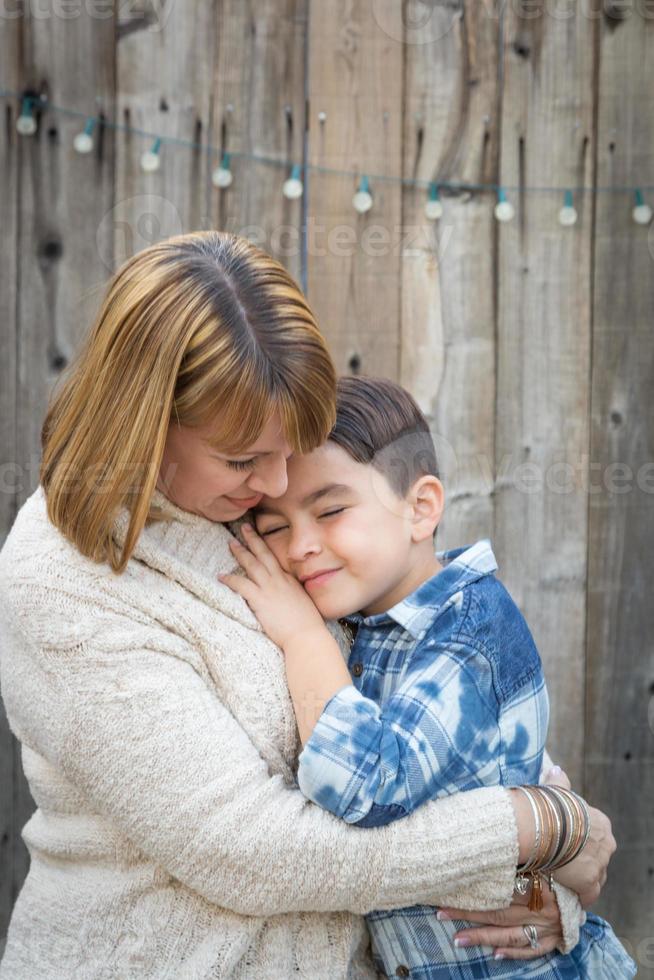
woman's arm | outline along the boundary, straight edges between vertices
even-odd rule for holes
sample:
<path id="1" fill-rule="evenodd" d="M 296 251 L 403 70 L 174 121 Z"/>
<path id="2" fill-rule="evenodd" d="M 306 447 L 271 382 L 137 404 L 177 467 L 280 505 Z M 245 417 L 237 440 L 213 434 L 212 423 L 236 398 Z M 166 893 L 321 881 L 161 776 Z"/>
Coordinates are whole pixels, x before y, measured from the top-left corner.
<path id="1" fill-rule="evenodd" d="M 182 638 L 151 621 L 123 614 L 94 596 L 93 604 L 64 590 L 53 604 L 53 590 L 30 583 L 30 603 L 39 607 L 39 624 L 55 619 L 66 608 L 69 635 L 93 614 L 93 635 L 50 646 L 29 619 L 8 627 L 2 650 L 3 693 L 12 730 L 23 735 L 84 794 L 91 808 L 108 819 L 134 844 L 169 873 L 209 901 L 243 914 L 262 916 L 294 911 L 367 911 L 420 903 L 499 907 L 510 902 L 518 853 L 516 822 L 509 795 L 501 789 L 484 789 L 425 805 L 418 812 L 389 827 L 366 830 L 351 827 L 307 801 L 279 775 L 272 775 L 248 736 L 191 664 L 198 657 Z M 11 604 L 2 596 L 4 611 Z"/>

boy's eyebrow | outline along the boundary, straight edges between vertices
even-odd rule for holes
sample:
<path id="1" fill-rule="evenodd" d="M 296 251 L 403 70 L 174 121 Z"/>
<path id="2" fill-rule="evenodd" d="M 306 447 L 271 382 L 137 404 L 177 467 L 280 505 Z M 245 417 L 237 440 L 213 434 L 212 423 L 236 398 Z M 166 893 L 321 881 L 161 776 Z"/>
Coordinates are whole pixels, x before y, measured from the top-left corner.
<path id="1" fill-rule="evenodd" d="M 306 506 L 329 494 L 337 492 L 349 491 L 352 489 L 348 485 L 333 483 L 320 488 L 303 498 L 301 502 L 301 506 Z M 275 509 L 275 503 L 270 505 L 266 504 L 258 505 L 255 509 L 255 513 L 266 514 L 277 514 L 280 512 Z"/>

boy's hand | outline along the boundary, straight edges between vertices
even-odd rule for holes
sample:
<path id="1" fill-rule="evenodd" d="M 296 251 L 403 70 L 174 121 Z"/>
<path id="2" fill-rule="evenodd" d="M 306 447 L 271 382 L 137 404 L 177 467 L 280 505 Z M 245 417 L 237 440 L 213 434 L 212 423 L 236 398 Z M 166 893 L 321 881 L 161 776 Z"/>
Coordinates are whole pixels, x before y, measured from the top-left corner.
<path id="1" fill-rule="evenodd" d="M 261 624 L 268 637 L 283 649 L 286 643 L 294 636 L 320 628 L 326 631 L 322 616 L 298 581 L 282 569 L 276 558 L 266 544 L 248 523 L 241 526 L 247 547 L 234 540 L 230 542 L 230 547 L 236 559 L 247 574 L 247 578 L 232 574 L 218 576 L 219 580 L 242 596 Z"/>

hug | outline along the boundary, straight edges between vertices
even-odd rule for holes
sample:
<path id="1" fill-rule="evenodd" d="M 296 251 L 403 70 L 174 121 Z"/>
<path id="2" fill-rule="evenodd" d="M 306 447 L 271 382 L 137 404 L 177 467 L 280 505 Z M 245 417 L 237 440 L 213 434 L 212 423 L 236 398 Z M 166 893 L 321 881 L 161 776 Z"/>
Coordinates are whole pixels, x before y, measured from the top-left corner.
<path id="1" fill-rule="evenodd" d="M 21 744 L 24 771 L 38 809 L 22 830 L 32 863 L 15 905 L 0 970 L 1 980 L 134 978 L 290 978 L 461 977 L 617 978 L 634 976 L 635 967 L 607 922 L 585 910 L 598 898 L 616 845 L 608 818 L 579 796 L 546 754 L 549 702 L 540 658 L 527 624 L 502 583 L 488 538 L 443 552 L 434 546 L 447 499 L 428 425 L 408 391 L 385 379 L 338 377 L 308 302 L 282 266 L 244 239 L 216 231 L 170 237 L 133 256 L 112 277 L 95 322 L 53 395 L 43 424 L 40 484 L 20 510 L 0 555 L 1 685 L 9 726 Z"/>

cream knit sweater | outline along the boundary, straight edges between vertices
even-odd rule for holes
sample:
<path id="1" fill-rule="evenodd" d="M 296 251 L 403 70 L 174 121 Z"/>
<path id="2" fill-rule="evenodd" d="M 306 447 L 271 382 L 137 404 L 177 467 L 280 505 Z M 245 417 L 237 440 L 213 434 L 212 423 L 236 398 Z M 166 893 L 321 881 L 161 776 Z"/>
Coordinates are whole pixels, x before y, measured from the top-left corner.
<path id="1" fill-rule="evenodd" d="M 14 907 L 0 973 L 1 980 L 197 980 L 220 978 L 332 980 L 375 977 L 362 912 L 424 902 L 480 908 L 505 906 L 511 899 L 517 852 L 516 826 L 508 795 L 500 788 L 481 789 L 429 804 L 386 828 L 364 829 L 348 825 L 304 799 L 294 779 L 299 740 L 279 649 L 268 640 L 242 599 L 216 580 L 217 573 L 235 570 L 226 527 L 178 509 L 157 491 L 153 500 L 167 520 L 147 524 L 123 576 L 85 558 L 48 520 L 41 486 L 22 507 L 0 555 L 1 687 L 9 724 L 22 745 L 23 766 L 37 809 L 21 833 L 31 856 L 30 870 Z M 580 908 L 567 892 L 566 923 L 568 943 L 575 941 Z M 118 542 L 124 540 L 128 515 L 122 510 L 114 528 Z"/>

